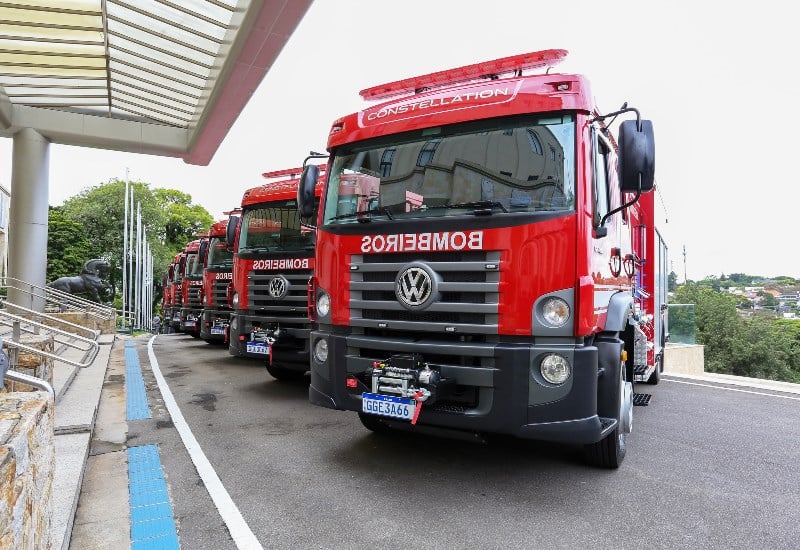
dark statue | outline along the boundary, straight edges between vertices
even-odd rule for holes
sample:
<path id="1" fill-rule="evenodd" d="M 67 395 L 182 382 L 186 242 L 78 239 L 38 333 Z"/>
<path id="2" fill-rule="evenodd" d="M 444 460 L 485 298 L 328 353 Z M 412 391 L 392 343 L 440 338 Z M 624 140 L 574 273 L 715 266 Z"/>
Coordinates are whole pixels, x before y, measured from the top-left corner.
<path id="1" fill-rule="evenodd" d="M 81 273 L 77 276 L 65 277 L 61 277 L 48 284 L 49 287 L 72 294 L 87 294 L 94 302 L 101 302 L 100 293 L 108 291 L 111 287 L 102 280 L 108 276 L 110 269 L 110 265 L 106 260 L 100 259 L 91 259 L 85 263 Z"/>

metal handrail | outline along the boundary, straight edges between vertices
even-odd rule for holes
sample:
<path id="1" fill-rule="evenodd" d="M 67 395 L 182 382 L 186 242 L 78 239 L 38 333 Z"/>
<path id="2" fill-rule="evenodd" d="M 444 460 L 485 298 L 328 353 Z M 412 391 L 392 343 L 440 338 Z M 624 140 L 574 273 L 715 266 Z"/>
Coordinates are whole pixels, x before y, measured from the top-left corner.
<path id="1" fill-rule="evenodd" d="M 87 338 L 41 323 L 0 310 L 0 325 L 10 326 L 15 334 L 13 339 L 5 338 L 4 343 L 10 348 L 20 349 L 70 365 L 82 368 L 90 366 L 99 353 L 100 346 L 96 340 Z M 24 331 L 33 334 L 39 334 L 43 331 L 53 334 L 53 340 L 63 346 L 76 349 L 85 353 L 81 361 L 74 361 L 59 355 L 25 345 L 18 341 L 19 332 Z M 60 322 L 59 318 L 40 313 L 42 317 Z M 86 349 L 76 344 L 76 342 L 86 344 Z M 68 339 L 66 341 L 56 337 L 57 335 Z M 32 330 L 29 326 L 32 326 L 36 330 Z"/>
<path id="2" fill-rule="evenodd" d="M 10 370 L 4 373 L 3 378 L 15 382 L 23 383 L 37 388 L 48 393 L 55 398 L 55 392 L 52 386 L 47 381 L 19 372 Z"/>
<path id="3" fill-rule="evenodd" d="M 0 309 L 8 304 L 10 309 L 23 311 L 33 316 L 33 318 L 44 318 L 69 327 L 76 333 L 85 333 L 87 337 L 96 340 L 102 331 L 93 329 L 67 321 L 59 317 L 52 316 L 44 313 L 29 309 L 19 305 L 9 302 L 0 296 Z M 24 318 L 27 320 L 32 320 L 29 318 Z"/>
<path id="4" fill-rule="evenodd" d="M 97 303 L 51 287 L 43 287 L 18 279 L 10 277 L 1 277 L 0 282 L 0 288 L 11 289 L 30 296 L 31 306 L 38 299 L 48 305 L 57 307 L 61 309 L 68 307 L 73 310 L 81 311 L 104 320 L 112 319 L 116 313 L 115 308 Z"/>

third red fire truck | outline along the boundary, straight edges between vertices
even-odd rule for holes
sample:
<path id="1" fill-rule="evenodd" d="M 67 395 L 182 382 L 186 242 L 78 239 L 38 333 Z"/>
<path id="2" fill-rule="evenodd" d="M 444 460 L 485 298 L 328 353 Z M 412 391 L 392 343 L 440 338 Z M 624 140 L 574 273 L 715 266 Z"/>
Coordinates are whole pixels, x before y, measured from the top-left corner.
<path id="1" fill-rule="evenodd" d="M 595 106 L 588 79 L 579 75 L 544 72 L 565 58 L 565 50 L 549 50 L 509 57 L 376 86 L 360 93 L 374 104 L 334 122 L 329 133 L 327 175 L 318 216 L 313 211 L 318 168 L 306 167 L 298 196 L 301 214 L 317 221 L 316 269 L 311 287 L 310 309 L 319 327 L 311 333 L 309 401 L 323 407 L 357 411 L 365 427 L 378 432 L 424 428 L 444 434 L 498 434 L 584 445 L 589 463 L 617 468 L 625 455 L 626 436 L 632 429 L 634 404 L 646 404 L 647 394 L 634 395 L 634 381 L 658 382 L 666 336 L 666 249 L 656 229 L 653 196 L 655 147 L 651 123 L 628 105 L 605 115 Z M 621 116 L 617 139 L 609 126 Z"/>
<path id="2" fill-rule="evenodd" d="M 200 326 L 200 338 L 210 343 L 226 343 L 231 310 L 227 300 L 228 287 L 232 278 L 233 255 L 226 242 L 227 228 L 229 219 L 224 219 L 212 224 L 200 247 L 200 257 L 203 264 L 202 311 Z"/>

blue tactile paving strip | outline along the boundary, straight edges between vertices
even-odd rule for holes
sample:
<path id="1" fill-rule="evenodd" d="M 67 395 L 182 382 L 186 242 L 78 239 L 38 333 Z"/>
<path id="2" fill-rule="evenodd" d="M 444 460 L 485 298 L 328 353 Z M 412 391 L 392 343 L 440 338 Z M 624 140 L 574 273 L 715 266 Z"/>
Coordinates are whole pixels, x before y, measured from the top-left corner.
<path id="1" fill-rule="evenodd" d="M 125 345 L 126 381 L 126 388 L 127 420 L 138 420 L 152 418 L 147 403 L 147 397 L 138 356 L 134 342 L 128 340 Z"/>
<path id="2" fill-rule="evenodd" d="M 160 550 L 180 550 L 177 533 L 157 446 L 153 445 L 131 447 L 127 449 L 128 462 L 131 529 L 131 550 L 159 549 Z"/>

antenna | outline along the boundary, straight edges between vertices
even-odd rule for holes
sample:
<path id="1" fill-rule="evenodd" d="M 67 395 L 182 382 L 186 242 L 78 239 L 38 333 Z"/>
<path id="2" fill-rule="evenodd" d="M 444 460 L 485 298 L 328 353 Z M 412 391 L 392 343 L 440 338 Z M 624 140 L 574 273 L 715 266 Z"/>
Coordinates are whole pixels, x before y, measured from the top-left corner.
<path id="1" fill-rule="evenodd" d="M 688 279 L 686 273 L 687 273 L 686 266 L 687 262 L 686 257 L 687 259 L 686 247 L 684 243 L 683 247 L 683 251 L 684 271 L 684 283 L 686 283 Z"/>

